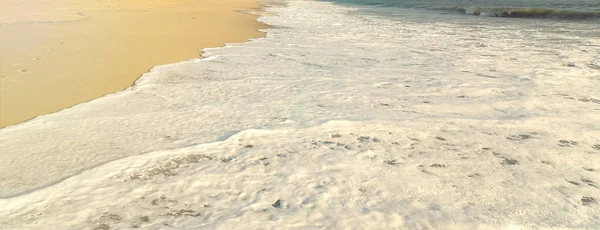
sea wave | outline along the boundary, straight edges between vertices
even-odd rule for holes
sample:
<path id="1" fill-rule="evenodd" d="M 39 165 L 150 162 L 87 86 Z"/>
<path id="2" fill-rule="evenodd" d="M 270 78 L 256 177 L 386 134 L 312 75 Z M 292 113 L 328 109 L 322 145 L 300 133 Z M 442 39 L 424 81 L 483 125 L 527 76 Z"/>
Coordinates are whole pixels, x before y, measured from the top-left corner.
<path id="1" fill-rule="evenodd" d="M 500 5 L 496 2 L 474 0 L 466 2 L 458 0 L 446 0 L 442 1 L 438 0 L 322 0 L 340 3 L 364 5 L 372 7 L 383 8 L 401 8 L 431 10 L 435 11 L 437 10 L 457 12 L 469 15 L 496 17 L 519 18 L 542 18 L 565 19 L 581 20 L 586 19 L 600 19 L 600 2 L 584 1 L 576 3 L 561 0 L 553 1 L 535 1 L 527 2 L 506 0 Z"/>
<path id="2" fill-rule="evenodd" d="M 576 20 L 587 19 L 600 19 L 600 11 L 582 11 L 561 9 L 541 8 L 505 8 L 485 7 L 463 6 L 447 6 L 443 7 L 437 7 L 432 9 L 439 10 L 454 11 L 470 15 L 494 17 L 521 18 L 545 18 L 568 19 Z"/>

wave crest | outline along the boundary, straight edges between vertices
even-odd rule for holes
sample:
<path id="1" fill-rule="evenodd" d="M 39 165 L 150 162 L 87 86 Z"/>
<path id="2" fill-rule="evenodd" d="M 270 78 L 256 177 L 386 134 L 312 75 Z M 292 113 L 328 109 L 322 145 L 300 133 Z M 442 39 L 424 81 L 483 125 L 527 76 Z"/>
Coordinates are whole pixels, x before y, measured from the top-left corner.
<path id="1" fill-rule="evenodd" d="M 600 18 L 600 11 L 596 12 L 584 11 L 543 8 L 496 8 L 455 6 L 454 6 L 449 6 L 445 7 L 440 7 L 435 9 L 438 10 L 455 11 L 470 15 L 494 17 L 521 18 L 547 18 L 570 19 L 576 20 L 581 19 L 589 19 Z"/>

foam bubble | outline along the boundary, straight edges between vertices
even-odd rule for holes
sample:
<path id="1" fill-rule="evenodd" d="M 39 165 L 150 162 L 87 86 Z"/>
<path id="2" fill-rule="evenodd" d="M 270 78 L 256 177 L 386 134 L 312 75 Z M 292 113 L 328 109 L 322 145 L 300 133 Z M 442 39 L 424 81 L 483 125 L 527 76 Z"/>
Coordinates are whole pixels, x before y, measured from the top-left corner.
<path id="1" fill-rule="evenodd" d="M 496 26 L 495 21 L 483 21 L 475 27 L 466 27 L 462 22 L 444 21 L 425 23 L 411 19 L 389 18 L 348 12 L 356 10 L 326 3 L 307 1 L 291 1 L 289 7 L 269 9 L 278 15 L 259 18 L 271 26 L 265 38 L 205 51 L 207 58 L 154 67 L 129 89 L 20 124 L 0 129 L 0 147 L 3 159 L 0 163 L 0 197 L 15 196 L 51 185 L 91 168 L 115 162 L 126 165 L 128 156 L 169 151 L 223 140 L 242 130 L 300 130 L 321 125 L 333 120 L 361 121 L 361 127 L 373 123 L 381 127 L 398 125 L 410 133 L 435 123 L 436 130 L 459 130 L 452 135 L 461 143 L 466 142 L 456 133 L 483 125 L 488 127 L 478 135 L 491 135 L 507 143 L 529 140 L 532 144 L 518 154 L 531 154 L 524 157 L 550 157 L 543 149 L 562 150 L 580 163 L 595 150 L 589 146 L 597 145 L 600 119 L 597 115 L 598 85 L 597 70 L 590 67 L 597 64 L 597 42 L 596 38 L 554 32 L 518 22 Z M 549 28 L 573 26 L 567 22 L 545 22 Z M 444 153 L 475 151 L 466 145 L 458 149 L 445 149 Z M 556 147 L 557 138 L 567 139 L 568 147 Z M 572 162 L 560 162 L 564 167 L 581 168 Z M 300 148 L 292 145 L 287 149 L 269 141 L 280 150 Z M 486 160 L 495 162 L 495 156 L 486 155 Z M 448 139 L 440 136 L 434 144 Z M 368 152 L 371 159 L 378 153 Z M 506 164 L 514 164 L 512 156 Z M 331 27 L 331 21 L 341 24 Z M 293 137 L 301 140 L 302 134 Z"/>

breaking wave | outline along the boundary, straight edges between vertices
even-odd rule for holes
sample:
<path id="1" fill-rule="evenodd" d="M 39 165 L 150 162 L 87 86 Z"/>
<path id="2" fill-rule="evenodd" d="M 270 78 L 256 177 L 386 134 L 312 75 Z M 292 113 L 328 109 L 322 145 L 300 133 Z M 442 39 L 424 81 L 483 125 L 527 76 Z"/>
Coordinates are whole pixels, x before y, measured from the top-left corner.
<path id="1" fill-rule="evenodd" d="M 495 17 L 518 18 L 540 18 L 576 20 L 600 19 L 600 3 L 594 0 L 583 0 L 576 3 L 564 0 L 533 0 L 524 2 L 519 0 L 501 0 L 503 1 L 475 0 L 466 1 L 458 0 L 322 0 L 345 4 L 356 5 L 361 5 L 378 8 L 397 8 L 418 9 L 434 11 L 443 11 L 456 12 L 468 15 Z"/>
<path id="2" fill-rule="evenodd" d="M 583 11 L 560 9 L 538 8 L 504 8 L 476 7 L 454 6 L 449 6 L 434 8 L 436 10 L 454 11 L 470 15 L 494 17 L 521 18 L 545 18 L 568 19 L 576 20 L 587 19 L 600 19 L 600 11 Z"/>

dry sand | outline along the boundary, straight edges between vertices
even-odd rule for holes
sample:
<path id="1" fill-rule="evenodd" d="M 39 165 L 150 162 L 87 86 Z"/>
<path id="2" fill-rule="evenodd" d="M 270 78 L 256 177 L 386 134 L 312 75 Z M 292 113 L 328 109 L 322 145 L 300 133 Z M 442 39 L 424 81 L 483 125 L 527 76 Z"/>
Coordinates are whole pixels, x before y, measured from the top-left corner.
<path id="1" fill-rule="evenodd" d="M 250 13 L 260 8 L 256 0 L 223 0 L 217 1 L 167 0 L 93 1 L 59 0 L 6 0 L 1 2 L 1 64 L 0 127 L 15 124 L 43 114 L 51 113 L 70 106 L 121 90 L 129 86 L 142 74 L 157 65 L 181 61 L 200 57 L 200 48 L 221 46 L 225 42 L 242 42 L 248 39 L 263 36 L 258 30 L 266 27 L 253 19 L 257 16 Z"/>
<path id="2" fill-rule="evenodd" d="M 263 39 L 204 50 L 206 58 L 155 67 L 126 90 L 0 130 L 0 229 L 387 229 L 600 229 L 600 112 L 599 38 L 575 35 L 574 30 L 599 31 L 597 24 L 572 26 L 571 22 L 548 22 L 555 28 L 569 28 L 571 34 L 522 29 L 541 26 L 539 21 L 483 19 L 476 29 L 454 21 L 429 23 L 419 20 L 389 20 L 323 1 L 289 1 L 287 7 L 267 9 L 276 14 L 258 19 L 271 26 Z"/>

